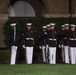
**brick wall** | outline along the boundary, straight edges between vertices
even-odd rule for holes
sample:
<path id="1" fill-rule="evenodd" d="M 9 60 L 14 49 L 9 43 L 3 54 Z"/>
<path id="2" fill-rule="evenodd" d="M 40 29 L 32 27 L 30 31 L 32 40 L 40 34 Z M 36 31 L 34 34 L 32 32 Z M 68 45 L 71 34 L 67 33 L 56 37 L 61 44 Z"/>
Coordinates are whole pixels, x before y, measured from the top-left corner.
<path id="1" fill-rule="evenodd" d="M 69 10 L 68 12 L 69 7 L 68 0 L 47 0 L 48 5 L 47 9 L 49 10 L 48 13 L 53 14 L 68 14 Z"/>
<path id="2" fill-rule="evenodd" d="M 49 13 L 49 14 L 68 14 L 69 13 L 69 0 L 42 0 L 43 3 L 40 2 L 40 0 L 24 0 L 30 3 L 34 8 L 36 12 L 36 14 L 37 16 L 40 16 L 46 13 Z M 0 0 L 0 12 L 2 14 L 2 13 L 7 13 L 7 10 L 8 8 L 7 7 L 10 5 L 9 2 L 10 2 L 10 0 Z M 75 13 L 76 0 L 72 0 L 72 12 L 73 14 Z M 48 10 L 48 12 L 46 12 Z M 15 0 L 16 1 L 16 0 Z M 18 0 L 17 0 L 18 1 Z"/>

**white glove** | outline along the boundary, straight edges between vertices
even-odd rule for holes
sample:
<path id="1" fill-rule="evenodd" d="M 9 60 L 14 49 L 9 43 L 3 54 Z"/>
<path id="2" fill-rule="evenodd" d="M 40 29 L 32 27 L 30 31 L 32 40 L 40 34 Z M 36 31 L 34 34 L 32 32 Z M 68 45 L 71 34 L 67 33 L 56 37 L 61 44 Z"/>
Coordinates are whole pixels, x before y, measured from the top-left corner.
<path id="1" fill-rule="evenodd" d="M 25 49 L 26 48 L 25 45 L 23 45 L 21 46 Z"/>
<path id="2" fill-rule="evenodd" d="M 40 49 L 43 47 L 39 46 Z"/>
<path id="3" fill-rule="evenodd" d="M 15 49 L 15 46 L 12 46 L 13 49 Z"/>
<path id="4" fill-rule="evenodd" d="M 63 44 L 61 46 L 63 49 Z"/>
<path id="5" fill-rule="evenodd" d="M 13 51 L 14 50 L 17 50 L 17 46 L 12 46 Z"/>
<path id="6" fill-rule="evenodd" d="M 42 47 L 45 48 L 45 46 Z"/>
<path id="7" fill-rule="evenodd" d="M 17 48 L 19 47 L 15 46 L 15 50 L 17 50 Z"/>
<path id="8" fill-rule="evenodd" d="M 47 46 L 46 44 L 46 48 L 49 48 L 48 44 Z"/>
<path id="9" fill-rule="evenodd" d="M 58 45 L 59 48 L 61 48 L 61 45 Z"/>

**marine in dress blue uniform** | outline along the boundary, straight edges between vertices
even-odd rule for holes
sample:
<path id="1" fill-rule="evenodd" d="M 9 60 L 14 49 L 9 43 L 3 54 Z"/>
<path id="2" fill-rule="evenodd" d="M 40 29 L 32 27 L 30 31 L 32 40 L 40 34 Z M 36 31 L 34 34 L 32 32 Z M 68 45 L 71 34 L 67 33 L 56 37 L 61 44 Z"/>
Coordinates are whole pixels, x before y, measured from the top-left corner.
<path id="1" fill-rule="evenodd" d="M 51 27 L 51 29 L 52 30 L 48 31 L 48 39 L 49 51 L 49 64 L 56 64 L 56 50 L 57 42 L 57 38 L 55 28 L 55 23 L 50 23 Z"/>
<path id="2" fill-rule="evenodd" d="M 26 50 L 26 55 L 25 53 L 26 61 L 27 64 L 32 64 L 33 57 L 33 53 L 34 43 L 34 31 L 32 29 L 32 23 L 28 23 L 26 24 L 27 28 L 23 33 L 24 34 L 22 34 L 24 38 L 24 42 L 23 46 Z"/>
<path id="3" fill-rule="evenodd" d="M 70 62 L 69 58 L 70 60 L 69 55 L 69 40 L 68 36 L 69 32 L 69 24 L 65 24 L 65 28 L 64 35 L 65 33 L 64 42 L 64 46 L 65 58 L 65 63 L 67 64 L 71 63 Z"/>
<path id="4" fill-rule="evenodd" d="M 11 58 L 10 63 L 11 65 L 15 65 L 16 61 L 17 48 L 17 32 L 16 23 L 12 23 L 11 25 L 10 23 L 11 29 L 10 28 L 10 33 L 11 41 L 10 39 L 11 43 Z"/>
<path id="5" fill-rule="evenodd" d="M 47 52 L 46 54 L 47 51 L 46 46 L 47 42 L 46 44 L 47 40 L 47 26 L 42 26 L 42 32 L 41 32 L 39 37 L 40 39 L 40 49 L 42 49 L 43 62 L 46 63 L 47 61 Z"/>
<path id="6" fill-rule="evenodd" d="M 71 25 L 71 29 L 69 33 L 69 41 L 70 53 L 71 64 L 76 64 L 76 27 L 75 29 L 76 25 L 72 24 Z"/>
<path id="7" fill-rule="evenodd" d="M 59 48 L 61 48 L 62 52 L 61 53 L 62 61 L 65 62 L 65 58 L 64 45 L 64 41 L 65 33 L 64 35 L 65 29 L 65 25 L 63 25 L 62 24 L 61 29 L 59 32 L 59 39 L 58 37 L 59 41 L 59 45 L 58 43 Z"/>

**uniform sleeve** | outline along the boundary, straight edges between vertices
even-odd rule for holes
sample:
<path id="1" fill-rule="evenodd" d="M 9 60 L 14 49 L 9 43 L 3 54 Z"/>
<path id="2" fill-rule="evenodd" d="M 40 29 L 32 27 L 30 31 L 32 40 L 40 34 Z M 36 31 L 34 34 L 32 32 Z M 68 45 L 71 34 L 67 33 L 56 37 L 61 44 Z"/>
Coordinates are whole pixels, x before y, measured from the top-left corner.
<path id="1" fill-rule="evenodd" d="M 41 40 L 42 36 L 41 38 L 41 33 L 39 31 L 38 38 L 39 46 L 42 46 Z"/>
<path id="2" fill-rule="evenodd" d="M 59 46 L 61 43 L 61 34 L 59 30 L 56 34 L 57 42 Z"/>
<path id="3" fill-rule="evenodd" d="M 21 35 L 22 39 L 22 43 L 24 46 L 25 42 L 25 35 L 23 31 L 22 33 L 22 37 Z"/>

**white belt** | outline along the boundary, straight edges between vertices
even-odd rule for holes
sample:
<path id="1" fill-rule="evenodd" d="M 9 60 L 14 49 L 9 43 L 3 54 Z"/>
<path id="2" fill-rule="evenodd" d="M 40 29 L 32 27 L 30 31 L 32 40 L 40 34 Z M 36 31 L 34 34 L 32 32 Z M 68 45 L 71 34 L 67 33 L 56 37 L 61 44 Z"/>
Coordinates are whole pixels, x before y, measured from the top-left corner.
<path id="1" fill-rule="evenodd" d="M 71 40 L 76 40 L 76 37 L 75 39 L 71 38 L 68 39 Z"/>
<path id="2" fill-rule="evenodd" d="M 32 38 L 26 38 L 26 40 L 35 40 Z"/>
<path id="3" fill-rule="evenodd" d="M 48 39 L 51 40 L 56 41 L 56 39 L 50 39 L 52 38 Z"/>

